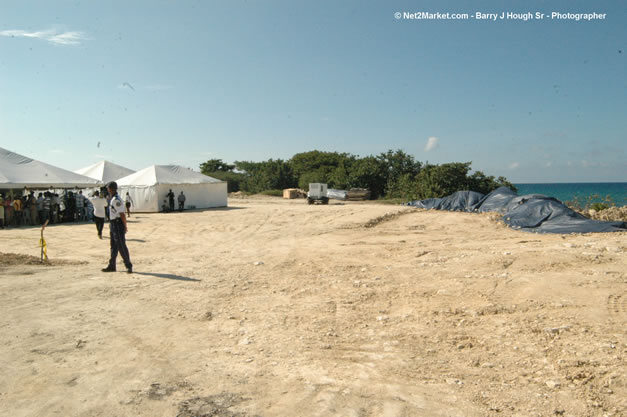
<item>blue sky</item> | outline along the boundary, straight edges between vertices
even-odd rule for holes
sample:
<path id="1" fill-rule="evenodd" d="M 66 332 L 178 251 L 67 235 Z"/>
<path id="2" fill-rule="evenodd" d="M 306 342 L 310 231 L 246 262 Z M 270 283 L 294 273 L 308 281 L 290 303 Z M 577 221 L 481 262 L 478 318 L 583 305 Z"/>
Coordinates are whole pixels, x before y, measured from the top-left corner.
<path id="1" fill-rule="evenodd" d="M 286 158 L 307 150 L 341 151 L 363 156 L 398 148 L 430 163 L 473 161 L 473 168 L 517 182 L 627 181 L 627 10 L 614 1 L 307 1 L 21 1 L 0 1 L 0 146 L 71 171 L 104 159 L 138 170 L 152 164 L 178 164 L 196 169 L 206 159 L 262 161 L 271 158 Z M 395 19 L 395 12 L 520 13 L 606 13 L 605 20 L 428 20 Z"/>

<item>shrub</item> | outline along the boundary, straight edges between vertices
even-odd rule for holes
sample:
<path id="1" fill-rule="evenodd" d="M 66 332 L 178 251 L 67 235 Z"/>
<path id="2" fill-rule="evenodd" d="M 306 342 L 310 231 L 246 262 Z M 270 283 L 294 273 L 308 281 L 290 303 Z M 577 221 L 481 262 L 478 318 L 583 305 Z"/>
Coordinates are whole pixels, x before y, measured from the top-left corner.
<path id="1" fill-rule="evenodd" d="M 265 190 L 260 192 L 259 194 L 270 196 L 278 197 L 282 197 L 284 191 L 276 189 L 272 189 L 270 190 Z"/>

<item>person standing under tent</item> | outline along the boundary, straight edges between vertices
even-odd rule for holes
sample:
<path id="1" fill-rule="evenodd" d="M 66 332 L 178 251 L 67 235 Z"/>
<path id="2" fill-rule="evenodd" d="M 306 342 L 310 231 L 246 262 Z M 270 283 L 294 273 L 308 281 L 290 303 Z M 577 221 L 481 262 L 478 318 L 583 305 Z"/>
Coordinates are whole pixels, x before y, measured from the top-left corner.
<path id="1" fill-rule="evenodd" d="M 40 192 L 37 199 L 36 206 L 37 211 L 38 215 L 38 224 L 43 224 L 45 220 L 44 219 L 43 204 L 44 206 L 44 197 L 42 192 Z"/>
<path id="2" fill-rule="evenodd" d="M 179 210 L 181 213 L 184 209 L 184 205 L 186 198 L 182 190 L 179 196 L 178 195 Z"/>
<path id="3" fill-rule="evenodd" d="M 4 210 L 5 226 L 7 227 L 13 224 L 13 215 L 12 196 L 12 192 L 9 192 L 9 195 L 5 196 L 3 204 L 4 206 Z"/>
<path id="4" fill-rule="evenodd" d="M 85 206 L 85 199 L 82 193 L 82 190 L 78 190 L 80 191 L 76 194 L 76 198 L 77 220 L 80 221 L 84 221 L 86 217 Z"/>
<path id="5" fill-rule="evenodd" d="M 130 196 L 129 192 L 127 192 L 125 198 L 125 204 L 127 213 L 129 219 L 131 216 L 131 212 L 130 210 L 132 205 L 134 205 L 134 203 L 131 197 Z"/>
<path id="6" fill-rule="evenodd" d="M 94 210 L 93 217 L 94 215 L 94 221 L 96 225 L 99 239 L 102 239 L 102 232 L 106 215 L 106 211 L 105 210 L 108 204 L 107 200 L 104 195 L 100 195 L 99 191 L 95 191 L 93 196 L 90 200 Z"/>
<path id="7" fill-rule="evenodd" d="M 22 199 L 16 195 L 14 198 L 13 202 L 11 203 L 14 211 L 14 226 L 18 226 L 22 225 L 22 216 L 23 216 L 22 212 L 23 208 L 22 205 Z"/>
<path id="8" fill-rule="evenodd" d="M 110 197 L 109 208 L 110 230 L 110 247 L 111 249 L 109 262 L 107 267 L 102 269 L 103 272 L 116 272 L 116 261 L 118 253 L 122 256 L 128 274 L 133 272 L 133 270 L 129 252 L 126 243 L 125 234 L 128 231 L 124 204 L 117 192 L 118 187 L 116 182 L 112 181 L 106 186 Z"/>
<path id="9" fill-rule="evenodd" d="M 50 194 L 47 190 L 44 194 L 43 203 L 42 208 L 43 206 L 43 212 L 42 221 L 45 222 L 46 220 L 50 220 L 51 204 L 51 199 Z"/>
<path id="10" fill-rule="evenodd" d="M 32 226 L 38 224 L 38 211 L 37 209 L 38 203 L 33 190 L 31 192 L 28 198 L 29 204 L 28 206 L 30 211 L 30 221 Z"/>
<path id="11" fill-rule="evenodd" d="M 92 222 L 93 220 L 93 216 L 94 208 L 92 203 L 91 202 L 90 198 L 86 197 L 85 198 L 85 203 L 86 221 L 88 222 Z"/>
<path id="12" fill-rule="evenodd" d="M 170 212 L 174 211 L 174 199 L 175 195 L 172 191 L 172 189 L 170 189 L 167 195 L 169 202 L 169 210 Z"/>
<path id="13" fill-rule="evenodd" d="M 4 229 L 5 225 L 4 221 L 5 217 L 4 202 L 4 197 L 2 193 L 0 193 L 0 228 Z"/>

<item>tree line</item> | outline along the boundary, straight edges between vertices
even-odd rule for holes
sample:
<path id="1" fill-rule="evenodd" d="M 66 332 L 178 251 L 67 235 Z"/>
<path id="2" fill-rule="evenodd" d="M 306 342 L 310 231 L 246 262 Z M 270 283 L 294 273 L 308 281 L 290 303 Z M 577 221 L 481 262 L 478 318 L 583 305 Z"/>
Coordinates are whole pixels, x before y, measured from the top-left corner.
<path id="1" fill-rule="evenodd" d="M 503 177 L 486 176 L 482 171 L 471 172 L 471 162 L 460 162 L 440 164 L 421 163 L 401 150 L 389 150 L 376 156 L 360 157 L 346 153 L 314 151 L 295 154 L 290 160 L 274 159 L 260 162 L 244 161 L 236 161 L 232 164 L 228 164 L 219 159 L 211 159 L 201 164 L 200 169 L 203 174 L 228 182 L 228 192 L 242 191 L 253 193 L 297 187 L 308 191 L 308 184 L 316 182 L 327 183 L 330 188 L 348 190 L 352 188 L 364 188 L 370 190 L 373 198 L 397 198 L 411 200 L 446 196 L 458 190 L 471 190 L 486 194 L 501 186 L 505 186 L 517 191 L 514 185 Z"/>

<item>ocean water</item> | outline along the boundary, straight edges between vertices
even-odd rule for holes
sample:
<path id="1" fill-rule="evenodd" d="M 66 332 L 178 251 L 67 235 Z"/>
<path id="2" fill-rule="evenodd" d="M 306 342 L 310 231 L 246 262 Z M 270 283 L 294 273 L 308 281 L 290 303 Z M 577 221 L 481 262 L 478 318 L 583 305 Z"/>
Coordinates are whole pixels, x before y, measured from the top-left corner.
<path id="1" fill-rule="evenodd" d="M 570 201 L 578 199 L 584 206 L 587 202 L 589 196 L 598 195 L 598 198 L 592 198 L 590 202 L 600 202 L 604 200 L 606 196 L 610 196 L 613 202 L 618 206 L 627 206 L 627 182 L 615 182 L 613 183 L 555 183 L 533 184 L 514 184 L 518 190 L 518 195 L 531 194 L 543 194 L 549 196 L 554 197 L 563 202 Z"/>

